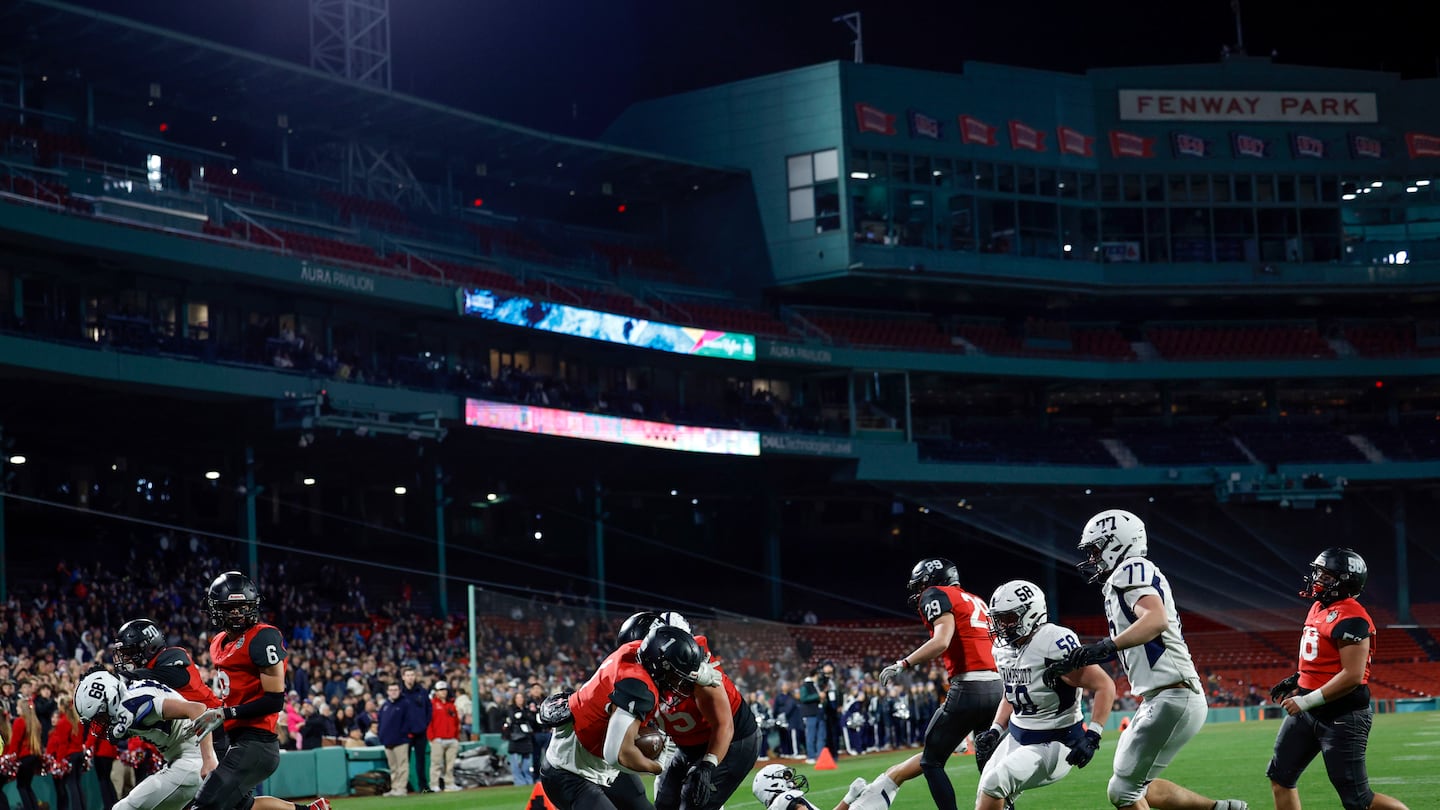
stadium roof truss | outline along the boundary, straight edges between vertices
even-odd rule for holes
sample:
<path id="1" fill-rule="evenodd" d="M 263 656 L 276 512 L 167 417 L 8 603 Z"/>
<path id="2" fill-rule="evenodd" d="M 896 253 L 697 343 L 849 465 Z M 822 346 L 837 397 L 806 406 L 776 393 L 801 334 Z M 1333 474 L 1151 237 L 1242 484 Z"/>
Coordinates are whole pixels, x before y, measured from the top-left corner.
<path id="1" fill-rule="evenodd" d="M 0 0 L 0 57 L 30 73 L 43 72 L 76 76 L 104 91 L 142 96 L 154 82 L 160 84 L 166 102 L 209 115 L 221 103 L 227 115 L 261 126 L 284 119 L 292 129 L 455 162 L 485 163 L 490 176 L 562 187 L 579 183 L 614 183 L 615 193 L 636 197 L 674 198 L 700 187 L 711 189 L 746 176 L 745 170 L 713 166 L 541 132 L 337 76 L 308 67 L 54 0 Z M 558 178 L 555 164 L 565 163 L 575 169 Z"/>

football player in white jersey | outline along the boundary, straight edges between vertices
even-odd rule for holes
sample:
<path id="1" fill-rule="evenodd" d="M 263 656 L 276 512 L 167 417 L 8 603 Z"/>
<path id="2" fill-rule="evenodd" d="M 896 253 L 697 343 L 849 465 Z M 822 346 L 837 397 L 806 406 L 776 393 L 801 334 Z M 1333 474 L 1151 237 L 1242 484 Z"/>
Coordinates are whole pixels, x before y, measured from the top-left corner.
<path id="1" fill-rule="evenodd" d="M 143 780 L 123 799 L 116 803 L 115 810 L 181 810 L 198 794 L 202 780 L 218 763 L 208 731 L 217 725 L 218 709 L 209 714 L 204 704 L 187 700 L 174 690 L 158 681 L 141 680 L 125 683 L 107 671 L 96 671 L 85 676 L 77 686 L 74 705 L 80 717 L 88 723 L 97 723 L 113 741 L 136 735 L 154 744 L 167 764 L 159 772 Z"/>
<path id="2" fill-rule="evenodd" d="M 1000 586 L 990 599 L 990 619 L 995 659 L 1005 686 L 1005 699 L 998 705 L 993 726 L 975 737 L 976 753 L 982 768 L 977 794 L 975 810 L 1000 810 L 1012 804 L 1022 791 L 1051 784 L 1064 777 L 1074 767 L 1085 767 L 1099 748 L 1102 732 L 1115 698 L 1115 684 L 1108 674 L 1095 664 L 1064 674 L 1052 687 L 1042 680 L 1045 669 L 1081 645 L 1072 630 L 1049 623 L 1045 597 L 1038 585 L 1015 579 Z M 1090 723 L 1084 724 L 1078 690 L 1082 688 L 1092 691 L 1093 707 Z"/>
<path id="3" fill-rule="evenodd" d="M 769 810 L 821 810 L 804 797 L 809 788 L 808 778 L 787 765 L 771 764 L 761 769 L 752 780 L 752 791 L 758 801 Z M 889 810 L 899 789 L 899 784 L 906 780 L 901 773 L 905 765 L 913 764 L 908 761 L 892 766 L 871 783 L 859 777 L 853 781 L 844 798 L 835 806 L 834 810 Z"/>
<path id="4" fill-rule="evenodd" d="M 1088 556 L 1076 566 L 1091 584 L 1101 584 L 1110 636 L 1077 649 L 1046 669 L 1044 680 L 1054 684 L 1064 673 L 1119 657 L 1130 681 L 1132 692 L 1144 698 L 1128 729 L 1118 743 L 1106 795 L 1119 808 L 1178 810 L 1249 810 L 1241 799 L 1213 800 L 1158 777 L 1205 722 L 1207 705 L 1200 681 L 1183 638 L 1174 596 L 1168 580 L 1149 559 L 1145 524 L 1133 513 L 1117 509 L 1100 512 L 1086 523 L 1078 548 Z"/>
<path id="5" fill-rule="evenodd" d="M 185 698 L 165 684 L 149 679 L 120 679 L 104 669 L 85 675 L 77 686 L 74 705 L 80 717 L 88 723 L 95 723 L 111 741 L 116 742 L 136 735 L 157 746 L 165 763 L 161 770 L 140 782 L 126 797 L 115 804 L 113 810 L 181 810 L 189 805 L 198 793 L 204 780 L 218 765 L 210 734 L 223 723 L 223 712 Z M 275 797 L 259 796 L 253 799 L 250 810 L 330 810 L 329 800 L 323 796 L 304 806 Z"/>

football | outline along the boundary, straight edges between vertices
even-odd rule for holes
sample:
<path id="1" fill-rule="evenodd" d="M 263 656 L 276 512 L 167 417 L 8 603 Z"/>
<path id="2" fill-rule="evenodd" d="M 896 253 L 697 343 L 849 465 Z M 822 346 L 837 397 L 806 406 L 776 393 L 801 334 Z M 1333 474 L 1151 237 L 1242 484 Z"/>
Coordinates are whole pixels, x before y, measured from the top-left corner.
<path id="1" fill-rule="evenodd" d="M 652 760 L 658 760 L 668 739 L 666 735 L 654 725 L 650 725 L 641 728 L 635 739 L 635 745 L 646 757 Z"/>

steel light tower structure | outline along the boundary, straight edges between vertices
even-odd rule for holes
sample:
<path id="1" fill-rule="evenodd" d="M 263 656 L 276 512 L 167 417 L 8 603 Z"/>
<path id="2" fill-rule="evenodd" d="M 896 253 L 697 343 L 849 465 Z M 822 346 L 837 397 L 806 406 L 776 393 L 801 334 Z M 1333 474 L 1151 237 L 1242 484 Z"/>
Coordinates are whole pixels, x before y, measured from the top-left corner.
<path id="1" fill-rule="evenodd" d="M 349 80 L 378 86 L 388 91 L 392 89 L 389 0 L 310 0 L 310 67 Z"/>
<path id="2" fill-rule="evenodd" d="M 309 0 L 310 34 L 310 67 L 342 79 L 373 86 L 388 92 L 392 90 L 392 73 L 389 0 Z M 342 148 L 343 154 L 330 153 L 330 158 L 337 162 L 346 192 L 394 202 L 419 205 L 434 211 L 438 207 L 413 172 L 402 154 L 392 148 L 380 148 L 353 138 L 348 143 L 334 145 Z"/>

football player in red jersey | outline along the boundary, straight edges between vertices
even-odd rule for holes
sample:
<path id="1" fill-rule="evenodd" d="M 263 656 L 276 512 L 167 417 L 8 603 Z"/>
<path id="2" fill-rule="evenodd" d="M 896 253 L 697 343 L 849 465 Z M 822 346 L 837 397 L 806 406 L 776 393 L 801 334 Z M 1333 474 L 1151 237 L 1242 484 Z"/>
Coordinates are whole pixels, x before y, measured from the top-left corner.
<path id="1" fill-rule="evenodd" d="M 216 630 L 209 647 L 211 667 L 215 670 L 213 692 L 223 703 L 220 712 L 230 745 L 194 800 L 193 810 L 250 810 L 256 803 L 253 788 L 272 774 L 279 764 L 279 743 L 275 732 L 278 716 L 283 707 L 286 646 L 278 629 L 261 621 L 259 592 L 250 578 L 235 570 L 218 575 L 208 587 L 207 608 L 210 623 Z M 261 807 L 270 810 L 302 806 L 265 796 Z M 322 798 L 309 806 L 317 810 L 328 810 L 328 802 Z"/>
<path id="2" fill-rule="evenodd" d="M 661 626 L 651 629 L 643 641 L 626 643 L 606 658 L 588 681 L 566 699 L 571 720 L 555 730 L 541 767 L 541 781 L 547 797 L 560 810 L 611 810 L 618 808 L 641 810 L 653 807 L 643 793 L 630 790 L 638 781 L 618 778 L 624 773 L 661 773 L 661 764 L 646 757 L 634 743 L 639 729 L 652 722 L 662 702 L 691 693 L 705 657 L 692 636 L 676 627 Z"/>
<path id="3" fill-rule="evenodd" d="M 127 622 L 120 627 L 111 646 L 119 674 L 128 680 L 149 679 L 157 681 L 173 689 L 187 700 L 203 704 L 208 708 L 218 708 L 223 704 L 203 679 L 187 650 L 177 646 L 166 646 L 164 632 L 149 618 L 139 618 Z M 216 728 L 210 735 L 216 751 L 223 752 L 229 744 L 222 728 Z"/>
<path id="4" fill-rule="evenodd" d="M 953 562 L 940 558 L 921 559 L 914 567 L 908 584 L 910 607 L 919 613 L 933 636 L 923 645 L 881 670 L 881 685 L 888 685 L 900 672 L 937 658 L 943 659 L 950 685 L 943 704 L 930 719 L 920 760 L 903 774 L 908 779 L 916 766 L 924 775 L 938 810 L 957 810 L 953 785 L 943 770 L 947 761 L 968 735 L 988 729 L 1004 691 L 994 660 L 987 606 L 983 600 L 959 587 L 958 569 Z"/>
<path id="5" fill-rule="evenodd" d="M 1331 547 L 1315 557 L 1300 596 L 1315 600 L 1304 623 L 1297 672 L 1271 689 L 1271 699 L 1281 703 L 1287 714 L 1276 737 L 1272 759 L 1267 770 L 1277 810 L 1299 810 L 1301 805 L 1296 785 L 1302 772 L 1317 754 L 1321 754 L 1330 780 L 1346 810 L 1405 810 L 1406 805 L 1391 797 L 1370 790 L 1365 758 L 1372 718 L 1368 682 L 1376 627 L 1365 609 L 1356 599 L 1369 577 L 1364 559 L 1352 549 Z"/>
<path id="6" fill-rule="evenodd" d="M 759 748 L 759 729 L 749 705 L 733 682 L 713 660 L 705 637 L 697 634 L 694 639 L 701 648 L 707 670 L 713 671 L 720 683 L 697 686 L 693 693 L 660 709 L 661 727 L 678 749 L 657 780 L 655 802 L 656 810 L 717 810 L 738 789 L 755 765 Z M 658 621 L 688 630 L 690 625 L 677 613 L 661 613 Z"/>

